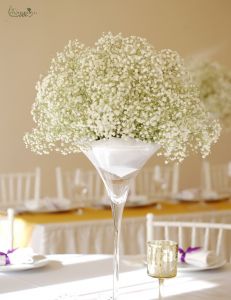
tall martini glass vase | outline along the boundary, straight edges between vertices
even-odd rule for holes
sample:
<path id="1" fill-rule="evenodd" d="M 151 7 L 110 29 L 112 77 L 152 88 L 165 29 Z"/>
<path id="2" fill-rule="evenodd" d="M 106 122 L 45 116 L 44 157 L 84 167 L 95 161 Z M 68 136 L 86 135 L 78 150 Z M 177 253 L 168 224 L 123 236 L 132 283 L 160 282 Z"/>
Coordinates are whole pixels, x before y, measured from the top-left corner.
<path id="1" fill-rule="evenodd" d="M 159 149 L 159 145 L 139 141 L 129 138 L 112 138 L 105 140 L 99 140 L 92 143 L 89 149 L 83 151 L 84 153 L 93 164 L 99 173 L 104 183 L 107 193 L 109 197 L 112 210 L 114 229 L 114 249 L 113 272 L 113 296 L 109 299 L 118 300 L 119 298 L 119 254 L 120 238 L 121 224 L 124 207 L 132 180 L 138 173 L 148 159 Z"/>

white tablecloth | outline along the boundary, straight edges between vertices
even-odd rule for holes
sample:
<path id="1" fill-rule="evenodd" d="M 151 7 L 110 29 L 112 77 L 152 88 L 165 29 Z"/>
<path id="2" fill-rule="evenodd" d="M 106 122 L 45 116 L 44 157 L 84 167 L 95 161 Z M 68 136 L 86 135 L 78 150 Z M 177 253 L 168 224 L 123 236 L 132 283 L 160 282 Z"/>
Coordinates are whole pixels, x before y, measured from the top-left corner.
<path id="1" fill-rule="evenodd" d="M 39 224 L 34 227 L 31 238 L 30 245 L 37 252 L 45 254 L 64 253 L 103 254 L 109 254 L 113 253 L 113 225 L 112 220 L 93 220 L 89 221 Z M 145 253 L 146 249 L 146 221 L 145 217 L 138 217 L 134 218 L 124 218 L 122 222 L 121 239 L 121 254 L 134 254 Z M 189 221 L 216 222 L 231 223 L 231 211 L 219 211 L 215 212 L 208 212 L 198 213 L 157 216 L 155 220 L 174 220 Z"/>
<path id="2" fill-rule="evenodd" d="M 4 273 L 0 273 L 0 299 L 3 300 L 42 300 L 101 300 L 104 293 L 112 295 L 112 257 L 104 255 L 55 255 L 48 256 L 51 261 L 47 266 L 37 269 L 18 272 Z M 186 273 L 178 273 L 176 278 L 165 280 L 165 284 L 164 288 L 166 299 L 173 300 L 193 300 L 197 299 L 210 300 L 226 300 L 230 299 L 231 289 L 230 281 L 231 271 L 231 265 L 228 264 L 220 269 L 205 271 Z M 145 300 L 158 299 L 157 294 L 157 280 L 147 276 L 145 266 L 137 267 L 126 265 L 121 258 L 120 283 L 120 296 L 119 300 Z"/>

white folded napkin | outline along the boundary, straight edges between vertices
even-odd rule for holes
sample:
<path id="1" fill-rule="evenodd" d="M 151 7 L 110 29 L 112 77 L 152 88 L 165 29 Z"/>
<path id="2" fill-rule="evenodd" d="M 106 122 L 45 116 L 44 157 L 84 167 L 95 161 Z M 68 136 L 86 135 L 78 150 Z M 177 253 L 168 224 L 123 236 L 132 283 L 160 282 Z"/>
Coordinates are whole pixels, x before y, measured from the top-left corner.
<path id="1" fill-rule="evenodd" d="M 1 251 L 0 260 L 0 266 L 6 265 L 27 264 L 33 264 L 35 260 L 36 255 L 33 251 L 33 249 L 28 247 L 29 248 L 19 248 L 11 250 L 5 251 Z"/>
<path id="2" fill-rule="evenodd" d="M 210 190 L 211 191 L 200 191 L 202 190 L 195 188 L 191 188 L 193 189 L 189 189 L 183 190 L 179 193 L 177 194 L 176 198 L 180 199 L 189 200 L 211 199 L 215 199 L 218 197 L 218 193 L 214 191 Z"/>
<path id="3" fill-rule="evenodd" d="M 216 191 L 210 190 L 208 191 L 202 191 L 202 198 L 205 199 L 209 199 L 207 200 L 212 199 L 217 199 L 219 195 Z"/>
<path id="4" fill-rule="evenodd" d="M 41 210 L 55 210 L 66 209 L 70 208 L 71 204 L 71 202 L 69 199 L 63 198 L 62 199 L 58 198 L 50 198 L 46 197 L 48 198 L 44 198 L 39 201 L 32 199 L 34 200 L 29 200 L 25 202 L 25 208 L 32 211 Z"/>
<path id="5" fill-rule="evenodd" d="M 199 267 L 207 267 L 215 265 L 221 261 L 221 257 L 216 255 L 214 251 L 207 251 L 201 248 L 198 247 L 196 247 L 200 249 L 191 248 L 190 246 L 190 249 L 196 249 L 189 252 L 188 251 L 189 247 L 186 251 L 182 251 L 185 253 L 179 253 L 178 260 L 182 262 L 183 263 L 185 263 Z"/>
<path id="6" fill-rule="evenodd" d="M 197 189 L 185 189 L 187 190 L 182 190 L 181 192 L 177 194 L 177 198 L 189 200 L 192 200 L 197 198 L 198 200 L 199 194 L 199 190 Z"/>
<path id="7" fill-rule="evenodd" d="M 129 204 L 134 204 L 139 203 L 139 204 L 143 202 L 146 203 L 147 203 L 148 199 L 149 198 L 145 195 L 141 195 L 131 194 L 133 195 L 128 195 L 128 197 L 126 203 Z M 102 197 L 98 203 L 99 205 L 110 206 L 110 200 L 108 199 L 108 195 L 107 197 L 106 195 Z"/>
<path id="8" fill-rule="evenodd" d="M 55 208 L 58 210 L 61 209 L 66 209 L 70 208 L 71 204 L 71 201 L 69 199 L 63 198 L 59 199 L 61 198 L 44 198 L 44 199 L 46 202 L 46 204 L 48 207 Z"/>
<path id="9" fill-rule="evenodd" d="M 134 203 L 146 202 L 145 203 L 148 201 L 148 197 L 146 195 L 142 195 L 132 194 L 133 195 L 129 195 L 127 201 L 127 202 Z"/>

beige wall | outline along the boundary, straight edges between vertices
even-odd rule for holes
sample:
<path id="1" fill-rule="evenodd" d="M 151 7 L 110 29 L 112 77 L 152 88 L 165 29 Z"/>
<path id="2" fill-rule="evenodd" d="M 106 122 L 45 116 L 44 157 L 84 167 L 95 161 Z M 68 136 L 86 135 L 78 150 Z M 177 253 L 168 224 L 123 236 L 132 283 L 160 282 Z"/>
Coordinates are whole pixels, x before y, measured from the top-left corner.
<path id="1" fill-rule="evenodd" d="M 199 53 L 207 54 L 231 68 L 230 54 L 231 46 L 231 0 L 58 0 L 41 0 L 37 1 L 15 0 L 0 0 L 0 7 L 0 104 L 0 172 L 30 170 L 37 166 L 41 166 L 43 177 L 43 195 L 54 194 L 54 167 L 60 165 L 66 169 L 76 166 L 91 168 L 90 164 L 82 154 L 66 156 L 55 154 L 47 156 L 37 156 L 26 149 L 22 141 L 22 137 L 25 131 L 31 130 L 33 124 L 30 111 L 35 95 L 35 84 L 41 74 L 45 74 L 47 70 L 51 59 L 57 51 L 61 51 L 69 39 L 77 38 L 90 46 L 104 32 L 111 31 L 115 33 L 121 32 L 125 35 L 137 35 L 148 38 L 156 48 L 169 48 L 177 50 L 184 57 Z M 182 166 L 182 174 L 181 183 L 182 187 L 196 186 L 199 181 L 200 156 L 194 156 L 185 160 Z M 210 159 L 215 162 L 224 162 L 231 159 L 231 149 L 230 134 L 223 134 L 219 142 L 212 150 Z M 18 18 L 8 16 L 8 10 L 10 6 L 24 11 L 28 6 L 38 13 L 31 17 Z M 153 164 L 159 159 L 153 158 L 148 164 Z"/>

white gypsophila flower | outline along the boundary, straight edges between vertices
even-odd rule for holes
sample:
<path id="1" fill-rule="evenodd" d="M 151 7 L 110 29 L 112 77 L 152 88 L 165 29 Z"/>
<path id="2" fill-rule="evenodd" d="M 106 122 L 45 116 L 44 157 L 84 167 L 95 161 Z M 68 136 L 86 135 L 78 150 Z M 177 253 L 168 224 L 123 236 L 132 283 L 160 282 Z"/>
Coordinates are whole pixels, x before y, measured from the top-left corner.
<path id="1" fill-rule="evenodd" d="M 192 73 L 193 77 L 198 85 L 200 90 L 200 98 L 206 106 L 207 110 L 213 114 L 217 119 L 218 117 L 221 122 L 223 129 L 227 130 L 231 130 L 231 71 L 218 63 L 213 61 L 203 60 L 196 61 L 195 59 L 192 59 L 189 64 L 189 67 Z"/>
<path id="2" fill-rule="evenodd" d="M 200 101 L 198 91 L 192 82 L 190 76 L 177 52 L 167 49 L 157 51 L 143 38 L 133 36 L 125 37 L 109 33 L 103 35 L 93 47 L 86 47 L 75 40 L 68 43 L 63 52 L 57 54 L 56 58 L 52 60 L 48 74 L 39 81 L 36 87 L 37 91 L 36 99 L 32 109 L 33 118 L 37 126 L 31 133 L 27 133 L 24 137 L 25 144 L 38 154 L 47 153 L 53 150 L 59 151 L 65 154 L 79 152 L 80 148 L 86 146 L 92 141 L 114 137 L 128 137 L 143 141 L 157 143 L 161 145 L 160 153 L 168 159 L 183 160 L 189 153 L 190 149 L 200 151 L 204 157 L 209 153 L 211 144 L 217 141 L 220 131 L 220 126 L 218 122 L 212 119 Z"/>

